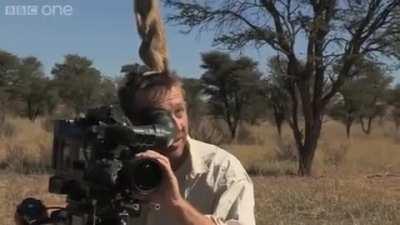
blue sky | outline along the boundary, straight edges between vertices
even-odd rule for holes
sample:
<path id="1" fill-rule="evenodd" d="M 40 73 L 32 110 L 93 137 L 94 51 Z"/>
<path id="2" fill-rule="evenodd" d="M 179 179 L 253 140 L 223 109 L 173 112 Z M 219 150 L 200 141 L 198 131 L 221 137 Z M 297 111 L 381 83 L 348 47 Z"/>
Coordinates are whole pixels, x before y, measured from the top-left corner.
<path id="1" fill-rule="evenodd" d="M 140 43 L 133 18 L 132 5 L 132 0 L 119 0 L 117 5 L 114 1 L 106 0 L 0 0 L 0 26 L 2 30 L 0 37 L 0 48 L 21 56 L 34 55 L 43 62 L 46 73 L 50 71 L 55 62 L 62 62 L 64 54 L 73 53 L 85 56 L 94 61 L 95 66 L 101 70 L 105 75 L 112 76 L 119 75 L 119 71 L 122 65 L 134 62 L 141 62 L 137 53 Z M 212 50 L 211 41 L 211 35 L 204 33 L 200 35 L 196 34 L 186 35 L 179 33 L 178 27 L 166 26 L 172 68 L 187 77 L 197 77 L 201 76 L 200 61 L 200 53 Z M 38 6 L 38 12 L 36 16 L 16 16 L 6 15 L 6 7 L 20 6 L 30 6 L 28 5 Z M 72 6 L 72 16 L 61 16 L 58 10 L 55 16 L 50 16 L 50 10 L 54 5 L 57 11 L 59 6 L 64 7 L 68 5 Z M 244 51 L 244 53 L 252 55 L 257 61 L 265 54 L 255 51 Z"/>
<path id="2" fill-rule="evenodd" d="M 54 63 L 61 63 L 65 54 L 74 53 L 85 56 L 94 61 L 95 66 L 108 76 L 118 76 L 122 65 L 135 62 L 141 62 L 137 53 L 140 44 L 133 19 L 132 0 L 120 0 L 116 1 L 104 0 L 0 0 L 0 26 L 2 30 L 0 37 L 0 48 L 23 57 L 31 55 L 38 57 L 43 63 L 45 71 L 49 73 Z M 180 74 L 187 77 L 199 77 L 202 72 L 200 65 L 200 53 L 212 50 L 211 41 L 213 35 L 207 33 L 184 35 L 179 32 L 179 28 L 168 25 L 166 26 L 170 59 L 173 68 Z M 6 15 L 6 9 L 14 6 L 30 6 L 37 7 L 38 11 L 35 16 L 16 16 Z M 244 49 L 243 54 L 249 55 L 260 62 L 261 68 L 265 67 L 266 58 L 275 53 L 267 48 L 258 50 Z M 72 6 L 72 16 L 60 15 L 59 6 L 63 7 Z M 49 15 L 53 6 L 55 10 L 55 15 Z M 400 72 L 395 73 L 400 78 Z"/>

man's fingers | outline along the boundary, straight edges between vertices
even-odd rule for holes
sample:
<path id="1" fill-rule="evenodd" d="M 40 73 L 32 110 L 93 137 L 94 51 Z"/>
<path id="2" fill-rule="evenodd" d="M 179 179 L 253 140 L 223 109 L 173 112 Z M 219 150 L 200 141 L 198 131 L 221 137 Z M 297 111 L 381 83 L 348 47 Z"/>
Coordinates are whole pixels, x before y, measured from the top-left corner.
<path id="1" fill-rule="evenodd" d="M 152 157 L 163 158 L 168 159 L 165 156 L 155 151 L 151 150 L 147 150 L 147 151 L 136 154 L 136 157 Z"/>
<path id="2" fill-rule="evenodd" d="M 154 151 L 150 150 L 144 152 L 136 154 L 136 158 L 137 160 L 144 159 L 148 159 L 156 161 L 159 164 L 169 173 L 171 169 L 171 166 L 168 158 Z"/>
<path id="3" fill-rule="evenodd" d="M 159 159 L 164 162 L 169 162 L 169 159 L 166 157 L 154 151 L 150 150 L 144 152 L 136 154 L 136 159 L 142 159 L 146 158 L 153 159 Z"/>

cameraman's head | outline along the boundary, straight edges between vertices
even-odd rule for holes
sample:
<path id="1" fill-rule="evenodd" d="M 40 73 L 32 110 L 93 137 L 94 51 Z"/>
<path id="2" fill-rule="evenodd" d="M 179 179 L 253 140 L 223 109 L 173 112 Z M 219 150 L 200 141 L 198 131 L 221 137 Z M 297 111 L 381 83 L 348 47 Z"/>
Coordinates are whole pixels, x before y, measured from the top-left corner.
<path id="1" fill-rule="evenodd" d="M 184 99 L 184 92 L 180 78 L 176 74 L 171 72 L 157 73 L 145 72 L 146 70 L 141 66 L 135 65 L 137 68 L 126 76 L 125 84 L 119 89 L 119 98 L 122 109 L 134 125 L 140 125 L 144 122 L 143 117 L 146 109 L 153 108 L 161 108 L 170 112 L 177 128 L 177 133 L 172 146 L 168 149 L 153 149 L 168 157 L 174 168 L 182 161 L 188 132 L 188 121 L 186 109 L 186 103 Z"/>

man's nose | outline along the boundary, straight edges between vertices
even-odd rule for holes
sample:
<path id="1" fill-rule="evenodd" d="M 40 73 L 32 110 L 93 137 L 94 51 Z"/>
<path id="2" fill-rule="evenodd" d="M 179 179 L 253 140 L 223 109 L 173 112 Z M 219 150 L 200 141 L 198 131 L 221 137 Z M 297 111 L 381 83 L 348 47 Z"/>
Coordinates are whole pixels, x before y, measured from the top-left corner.
<path id="1" fill-rule="evenodd" d="M 183 128 L 183 123 L 180 119 L 175 116 L 173 116 L 173 120 L 178 131 L 181 131 Z"/>

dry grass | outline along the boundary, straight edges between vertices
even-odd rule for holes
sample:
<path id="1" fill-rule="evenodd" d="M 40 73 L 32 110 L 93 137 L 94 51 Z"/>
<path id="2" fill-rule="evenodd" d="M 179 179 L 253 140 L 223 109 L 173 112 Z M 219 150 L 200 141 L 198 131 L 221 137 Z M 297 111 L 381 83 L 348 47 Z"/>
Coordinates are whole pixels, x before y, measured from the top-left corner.
<path id="1" fill-rule="evenodd" d="M 379 177 L 375 178 L 355 177 L 345 179 L 341 178 L 303 178 L 283 176 L 279 177 L 253 177 L 256 199 L 256 219 L 258 225 L 396 225 L 400 224 L 400 189 L 400 179 L 396 177 Z M 0 197 L 3 203 L 0 207 L 0 224 L 11 225 L 13 212 L 17 203 L 22 199 L 31 196 L 42 199 L 46 205 L 63 205 L 63 197 L 47 193 L 47 175 L 23 175 L 7 173 L 9 174 L 0 174 Z"/>
<path id="2" fill-rule="evenodd" d="M 371 135 L 363 134 L 358 124 L 354 125 L 352 135 L 350 139 L 346 138 L 344 126 L 332 120 L 325 123 L 322 132 L 314 162 L 314 176 L 344 176 L 377 173 L 400 173 L 400 144 L 399 140 L 400 134 L 395 134 L 393 125 L 388 122 L 381 125 L 376 124 Z M 287 167 L 288 161 L 293 161 L 293 164 L 297 164 L 290 153 L 295 153 L 295 144 L 290 129 L 286 126 L 284 127 L 282 137 L 278 138 L 275 129 L 272 125 L 266 123 L 261 126 L 251 128 L 256 140 L 262 140 L 262 142 L 249 145 L 237 144 L 227 145 L 223 146 L 238 157 L 246 167 L 252 166 L 256 163 L 268 167 L 268 162 L 282 162 L 283 167 Z"/>
<path id="3" fill-rule="evenodd" d="M 396 225 L 400 224 L 400 214 L 397 213 L 400 209 L 400 192 L 397 187 L 400 183 L 400 178 L 384 178 L 372 179 L 353 177 L 353 179 L 323 178 L 313 178 L 281 177 L 275 178 L 255 177 L 256 210 L 256 219 L 258 225 L 367 225 Z"/>
<path id="4" fill-rule="evenodd" d="M 0 197 L 2 204 L 0 204 L 0 224 L 5 225 L 10 225 L 14 224 L 13 219 L 14 211 L 18 203 L 23 199 L 28 197 L 32 197 L 40 199 L 48 206 L 59 206 L 64 204 L 64 196 L 56 195 L 48 193 L 48 175 L 23 175 L 15 173 L 10 172 L 4 173 L 3 171 L 0 175 Z"/>
<path id="5" fill-rule="evenodd" d="M 273 127 L 267 123 L 256 127 L 248 127 L 245 135 L 251 139 L 233 144 L 222 146 L 237 156 L 248 170 L 254 174 L 267 176 L 254 176 L 256 200 L 256 216 L 258 225 L 388 225 L 395 225 L 400 224 L 400 161 L 400 139 L 399 134 L 395 134 L 393 126 L 389 123 L 385 123 L 381 126 L 374 124 L 375 128 L 370 136 L 364 135 L 356 124 L 354 128 L 351 139 L 346 139 L 343 125 L 333 121 L 328 121 L 324 125 L 314 165 L 314 178 L 301 178 L 286 175 L 295 173 L 297 164 L 293 157 L 294 143 L 289 129 L 284 127 L 282 138 L 278 138 Z M 12 216 L 16 204 L 24 198 L 30 196 L 43 199 L 48 205 L 62 204 L 62 197 L 47 194 L 47 183 L 48 175 L 23 175 L 19 172 L 37 171 L 36 167 L 45 161 L 49 162 L 52 135 L 43 129 L 40 120 L 34 123 L 21 119 L 15 118 L 8 121 L 12 131 L 10 135 L 0 135 L 0 161 L 9 165 L 6 170 L 0 170 L 0 199 L 3 203 L 0 207 L 0 224 L 10 225 Z M 21 163 L 25 161 L 34 163 L 28 164 Z"/>
<path id="6" fill-rule="evenodd" d="M 7 122 L 9 129 L 13 130 L 12 135 L 0 135 L 0 165 L 2 169 L 5 169 L 23 173 L 38 172 L 46 170 L 49 166 L 51 159 L 51 154 L 52 134 L 45 130 L 42 125 L 44 120 L 43 119 L 39 119 L 34 122 L 32 122 L 26 119 L 16 118 L 10 118 Z"/>
<path id="7" fill-rule="evenodd" d="M 333 169 L 336 174 L 353 175 L 375 173 L 396 173 L 400 172 L 400 144 L 398 141 L 398 134 L 395 133 L 393 124 L 389 123 L 385 123 L 380 126 L 376 123 L 372 135 L 365 135 L 357 125 L 353 129 L 352 137 L 348 140 L 345 136 L 343 126 L 333 121 L 329 121 L 325 125 L 320 143 L 320 150 L 316 160 L 321 162 L 324 155 L 334 152 L 343 151 L 344 155 L 338 166 L 332 168 L 328 163 L 328 165 L 321 163 L 318 169 L 330 172 L 329 169 Z"/>

